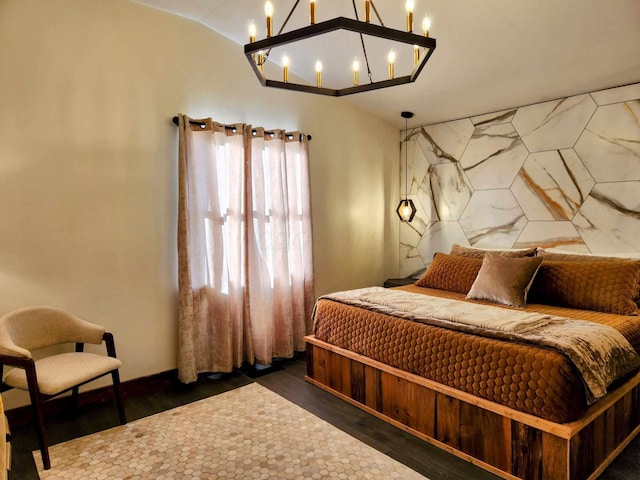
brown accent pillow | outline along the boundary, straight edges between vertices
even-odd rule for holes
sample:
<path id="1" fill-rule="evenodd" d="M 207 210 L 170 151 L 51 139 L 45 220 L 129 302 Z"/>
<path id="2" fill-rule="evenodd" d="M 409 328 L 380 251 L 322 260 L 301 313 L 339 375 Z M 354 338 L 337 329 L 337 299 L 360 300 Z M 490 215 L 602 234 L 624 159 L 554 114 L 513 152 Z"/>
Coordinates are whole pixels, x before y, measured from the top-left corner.
<path id="1" fill-rule="evenodd" d="M 591 263 L 596 262 L 636 262 L 639 260 L 630 258 L 618 257 L 613 257 L 589 255 L 556 253 L 554 252 L 548 252 L 542 249 L 538 249 L 538 256 L 544 257 L 544 260 L 550 261 L 573 262 L 587 262 Z"/>
<path id="2" fill-rule="evenodd" d="M 583 262 L 600 262 L 604 261 L 617 262 L 637 262 L 638 259 L 623 257 L 597 256 L 595 255 L 584 255 L 578 254 L 549 252 L 539 247 L 537 254 L 538 256 L 542 256 L 545 260 L 552 261 Z M 635 299 L 636 304 L 640 306 L 640 287 L 638 293 Z"/>
<path id="3" fill-rule="evenodd" d="M 461 293 L 468 293 L 482 265 L 481 259 L 458 256 L 453 256 L 438 252 L 434 255 L 434 259 L 426 272 L 416 283 L 417 286 L 434 288 L 449 291 Z"/>
<path id="4" fill-rule="evenodd" d="M 484 258 L 487 253 L 491 253 L 505 257 L 515 258 L 528 257 L 532 257 L 536 255 L 536 248 L 505 250 L 489 250 L 470 247 L 465 247 L 457 244 L 453 244 L 449 255 L 470 257 L 473 258 Z"/>
<path id="5" fill-rule="evenodd" d="M 526 305 L 527 294 L 543 259 L 542 257 L 534 257 L 512 258 L 493 253 L 486 253 L 481 268 L 466 298 L 468 299 L 485 300 L 522 308 Z"/>
<path id="6" fill-rule="evenodd" d="M 638 307 L 634 300 L 638 294 L 640 278 L 640 261 L 621 262 L 617 261 L 584 262 L 568 261 L 550 261 L 545 259 L 541 265 L 532 286 L 530 299 L 532 302 L 627 315 L 636 315 Z"/>

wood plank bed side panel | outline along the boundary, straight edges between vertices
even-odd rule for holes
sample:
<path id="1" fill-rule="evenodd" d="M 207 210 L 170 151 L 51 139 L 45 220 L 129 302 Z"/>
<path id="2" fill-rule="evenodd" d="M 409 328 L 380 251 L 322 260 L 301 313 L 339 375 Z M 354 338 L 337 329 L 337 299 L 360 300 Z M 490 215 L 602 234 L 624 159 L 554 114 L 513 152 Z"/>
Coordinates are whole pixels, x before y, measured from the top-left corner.
<path id="1" fill-rule="evenodd" d="M 308 343 L 312 351 L 309 361 L 312 365 L 311 371 L 315 378 L 307 378 L 313 383 L 367 410 L 375 409 L 379 417 L 422 438 L 505 478 L 535 478 L 540 468 L 539 478 L 581 480 L 585 478 L 587 467 L 577 466 L 579 458 L 590 455 L 595 469 L 588 479 L 594 480 L 640 431 L 640 387 L 637 375 L 620 389 L 613 392 L 596 409 L 591 409 L 586 417 L 571 424 L 556 424 L 546 421 L 532 423 L 525 413 L 524 423 L 518 422 L 520 416 L 511 415 L 510 409 L 498 408 L 488 411 L 504 418 L 505 424 L 519 425 L 519 431 L 513 426 L 511 461 L 507 472 L 462 451 L 456 445 L 460 445 L 461 415 L 461 404 L 486 411 L 486 406 L 442 393 L 441 388 L 432 389 L 419 377 L 325 343 L 311 337 Z M 382 382 L 381 377 L 383 373 L 390 376 L 384 380 L 389 384 L 396 397 L 398 390 L 407 391 L 405 399 L 400 398 L 398 405 L 406 409 L 406 422 L 401 422 L 382 414 Z M 347 364 L 349 392 L 344 394 L 326 386 L 327 379 L 333 373 L 329 370 L 327 359 L 330 353 L 350 359 Z M 428 435 L 408 424 L 415 420 L 417 413 L 413 409 L 423 395 L 432 396 L 436 417 L 433 436 Z M 365 406 L 350 398 L 353 390 L 354 371 L 364 371 Z M 526 449 L 517 446 L 524 443 L 531 444 L 541 443 L 542 466 L 537 465 L 536 460 L 525 461 Z M 398 388 L 392 380 L 394 376 L 406 384 Z M 343 372 L 343 362 L 330 363 L 337 366 L 339 372 Z M 568 430 L 574 433 L 567 439 L 566 435 Z M 575 466 L 569 477 L 572 461 Z M 428 393 L 417 393 L 423 390 Z M 583 431 L 582 436 L 575 438 Z"/>
<path id="2" fill-rule="evenodd" d="M 594 420 L 592 424 L 593 426 L 593 437 L 594 441 L 593 446 L 593 462 L 595 466 L 600 465 L 604 461 L 606 457 L 605 436 L 605 415 L 604 413 Z"/>
<path id="3" fill-rule="evenodd" d="M 344 379 L 343 375 L 342 362 L 343 357 L 333 352 L 325 351 L 326 373 L 326 383 L 329 387 L 342 393 L 343 393 L 343 383 Z"/>
<path id="4" fill-rule="evenodd" d="M 381 384 L 380 388 L 381 394 L 381 407 L 380 412 L 387 416 L 404 424 L 408 424 L 408 417 L 406 408 L 407 398 L 406 382 L 395 376 L 386 372 L 382 372 L 380 379 Z"/>
<path id="5" fill-rule="evenodd" d="M 351 365 L 351 391 L 349 396 L 355 400 L 359 402 L 364 404 L 366 396 L 365 383 L 365 366 L 362 364 L 352 360 Z"/>
<path id="6" fill-rule="evenodd" d="M 457 399 L 444 394 L 438 393 L 436 397 L 436 409 L 437 413 L 436 424 L 436 439 L 441 442 L 454 448 L 460 450 L 460 401 Z"/>
<path id="7" fill-rule="evenodd" d="M 569 479 L 569 442 L 565 439 L 553 435 L 542 431 L 542 479 L 547 480 L 564 480 Z"/>
<path id="8" fill-rule="evenodd" d="M 328 353 L 329 352 L 321 348 L 315 348 L 312 356 L 313 368 L 313 378 L 322 383 L 325 384 L 327 383 L 327 377 L 326 360 L 325 358 Z"/>
<path id="9" fill-rule="evenodd" d="M 464 402 L 460 402 L 459 411 L 459 444 L 462 451 L 493 465 L 504 471 L 510 471 L 511 465 L 511 424 L 509 420 L 495 413 L 477 407 Z"/>
<path id="10" fill-rule="evenodd" d="M 543 480 L 542 475 L 542 431 L 516 421 L 511 421 L 512 425 L 512 464 L 511 473 L 519 478 L 535 480 Z"/>
<path id="11" fill-rule="evenodd" d="M 431 437 L 435 437 L 436 413 L 436 393 L 431 390 L 419 385 L 412 383 L 408 383 L 409 389 L 408 399 L 410 405 L 414 405 L 413 411 L 410 417 L 408 426 Z"/>
<path id="12" fill-rule="evenodd" d="M 377 411 L 381 411 L 382 407 L 381 388 L 381 371 L 365 364 L 365 405 L 370 408 Z"/>
<path id="13" fill-rule="evenodd" d="M 378 411 L 370 408 L 363 404 L 357 402 L 351 398 L 346 396 L 307 376 L 306 380 L 321 389 L 328 392 L 392 425 L 413 435 L 445 451 L 488 471 L 498 476 L 507 480 L 522 480 L 506 472 L 502 471 L 465 453 L 451 447 L 435 439 L 413 429 L 399 422 L 384 415 Z"/>
<path id="14" fill-rule="evenodd" d="M 594 462 L 595 438 L 595 424 L 591 423 L 570 440 L 570 474 L 572 480 L 586 480 L 595 469 Z"/>
<path id="15" fill-rule="evenodd" d="M 569 438 L 576 428 L 582 428 L 580 423 L 560 424 L 543 419 L 499 404 L 438 383 L 420 376 L 398 369 L 367 357 L 322 341 L 312 336 L 306 336 L 305 341 L 309 344 L 314 345 L 317 349 L 337 353 L 379 371 L 388 372 L 439 393 L 444 394 L 497 413 L 506 417 L 565 438 Z M 640 384 L 640 373 L 637 380 Z"/>
<path id="16" fill-rule="evenodd" d="M 314 378 L 313 366 L 313 362 L 314 346 L 310 343 L 306 343 L 306 354 L 307 372 L 307 376 L 313 378 Z"/>

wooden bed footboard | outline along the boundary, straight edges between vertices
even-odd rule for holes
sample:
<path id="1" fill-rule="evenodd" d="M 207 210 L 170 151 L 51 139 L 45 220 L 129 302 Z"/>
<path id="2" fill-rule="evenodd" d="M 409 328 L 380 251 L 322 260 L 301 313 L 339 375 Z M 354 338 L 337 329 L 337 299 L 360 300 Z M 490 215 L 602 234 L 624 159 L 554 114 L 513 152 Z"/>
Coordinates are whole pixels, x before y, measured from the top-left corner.
<path id="1" fill-rule="evenodd" d="M 499 476 L 508 479 L 541 480 L 594 480 L 640 431 L 640 372 L 625 383 L 589 408 L 581 420 L 564 424 L 554 423 L 457 390 L 321 341 L 312 336 L 307 336 L 307 381 L 428 442 Z"/>

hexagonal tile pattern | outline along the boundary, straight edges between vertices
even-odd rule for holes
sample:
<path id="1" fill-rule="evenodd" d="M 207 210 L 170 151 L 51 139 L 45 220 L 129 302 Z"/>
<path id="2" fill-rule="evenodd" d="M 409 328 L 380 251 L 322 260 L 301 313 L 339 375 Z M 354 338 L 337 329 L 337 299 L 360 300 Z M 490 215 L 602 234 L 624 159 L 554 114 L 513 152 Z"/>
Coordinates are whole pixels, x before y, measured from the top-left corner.
<path id="1" fill-rule="evenodd" d="M 400 192 L 405 192 L 405 181 L 408 181 L 408 192 L 411 194 L 417 194 L 420 185 L 423 181 L 429 167 L 428 163 L 425 156 L 416 139 L 417 134 L 410 137 L 414 139 L 401 143 L 400 158 L 401 158 L 400 179 Z M 407 165 L 407 171 L 408 175 L 405 175 L 405 160 Z M 407 155 L 406 159 L 405 154 Z"/>
<path id="2" fill-rule="evenodd" d="M 432 165 L 459 161 L 474 131 L 474 127 L 472 123 L 469 119 L 462 119 L 424 127 L 420 129 L 420 135 L 418 138 L 418 142 L 425 155 L 428 162 Z"/>
<path id="3" fill-rule="evenodd" d="M 418 192 L 419 197 L 423 205 L 429 205 L 428 211 L 432 220 L 454 221 L 459 219 L 472 194 L 472 189 L 459 163 L 431 165 L 430 166 Z"/>
<path id="4" fill-rule="evenodd" d="M 512 191 L 529 220 L 571 220 L 584 201 L 586 197 L 595 183 L 573 149 L 532 153 L 525 162 L 511 188 Z"/>
<path id="5" fill-rule="evenodd" d="M 565 249 L 570 248 L 574 250 L 588 251 L 581 237 L 574 226 L 570 221 L 529 221 L 515 243 L 514 248 L 521 248 L 542 247 L 546 248 L 559 247 Z"/>
<path id="6" fill-rule="evenodd" d="M 633 181 L 629 182 L 601 183 L 595 186 L 573 220 L 575 226 L 589 248 L 593 252 L 621 253 L 640 252 L 640 181 Z"/>
<path id="7" fill-rule="evenodd" d="M 419 145 L 408 151 L 412 167 L 411 193 L 418 198 L 431 222 L 419 236 L 415 231 L 402 234 L 400 268 L 403 273 L 415 273 L 420 266 L 429 266 L 436 251 L 449 252 L 452 243 L 485 247 L 507 248 L 540 245 L 596 254 L 626 254 L 640 251 L 640 82 L 595 92 L 413 129 L 410 138 Z M 465 140 L 470 134 L 470 124 L 475 127 L 465 146 Z"/>
<path id="8" fill-rule="evenodd" d="M 512 122 L 530 153 L 536 152 L 572 148 L 595 111 L 597 106 L 589 94 L 580 95 L 519 108 Z"/>
<path id="9" fill-rule="evenodd" d="M 474 126 L 479 127 L 485 127 L 487 126 L 511 122 L 517 111 L 517 109 L 513 109 L 509 110 L 505 110 L 488 114 L 471 117 L 471 120 Z"/>
<path id="10" fill-rule="evenodd" d="M 474 189 L 481 190 L 509 188 L 527 157 L 528 153 L 513 126 L 509 123 L 476 128 L 460 162 Z"/>
<path id="11" fill-rule="evenodd" d="M 470 244 L 474 246 L 499 247 L 512 248 L 527 222 L 525 215 L 510 190 L 496 190 L 494 191 L 478 191 L 474 193 L 460 220 L 460 224 Z"/>
<path id="12" fill-rule="evenodd" d="M 575 146 L 576 151 L 596 182 L 608 182 L 634 180 L 640 180 L 640 100 L 631 101 L 599 107 Z"/>
<path id="13" fill-rule="evenodd" d="M 425 479 L 421 475 L 352 437 L 267 389 L 255 383 L 219 395 L 98 433 L 56 445 L 51 448 L 52 469 L 44 471 L 37 451 L 35 456 L 40 480 L 135 479 L 177 479 L 204 480 L 219 478 L 240 480 L 257 479 L 351 479 L 366 478 L 383 480 L 392 479 Z"/>
<path id="14" fill-rule="evenodd" d="M 425 266 L 430 265 L 436 252 L 449 252 L 453 243 L 456 243 L 465 246 L 469 245 L 467 238 L 459 223 L 457 222 L 451 222 L 439 221 L 431 224 L 424 234 L 417 248 Z"/>

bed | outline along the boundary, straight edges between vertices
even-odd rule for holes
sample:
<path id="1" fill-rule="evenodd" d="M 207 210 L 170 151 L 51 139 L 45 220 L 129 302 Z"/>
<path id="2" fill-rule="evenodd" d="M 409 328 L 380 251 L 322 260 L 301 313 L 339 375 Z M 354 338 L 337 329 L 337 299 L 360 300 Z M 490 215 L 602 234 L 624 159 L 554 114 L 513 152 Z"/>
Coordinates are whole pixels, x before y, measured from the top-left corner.
<path id="1" fill-rule="evenodd" d="M 440 253 L 417 284 L 393 289 L 396 293 L 366 290 L 320 297 L 314 312 L 314 334 L 307 337 L 307 380 L 349 402 L 441 448 L 507 479 L 565 479 L 580 480 L 596 478 L 640 430 L 640 319 L 636 316 L 640 274 L 640 261 L 602 257 L 567 256 L 540 249 L 492 252 L 454 247 L 448 256 Z M 620 341 L 611 357 L 614 367 L 603 368 L 611 375 L 599 390 L 590 383 L 590 369 L 574 359 L 572 352 L 557 350 L 554 343 L 532 344 L 538 324 L 543 329 L 576 327 L 582 333 L 593 327 L 597 339 L 601 330 Z M 508 324 L 511 318 L 526 317 L 525 334 L 502 331 L 500 326 L 488 329 L 465 323 L 456 326 L 429 311 L 424 318 L 415 314 L 425 303 L 443 304 L 448 311 L 448 303 L 477 317 L 497 311 L 500 324 Z M 526 275 L 519 274 L 524 263 L 528 265 Z M 496 266 L 508 266 L 505 276 Z M 606 363 L 598 352 L 596 364 Z M 508 277 L 504 288 L 501 275 Z"/>

